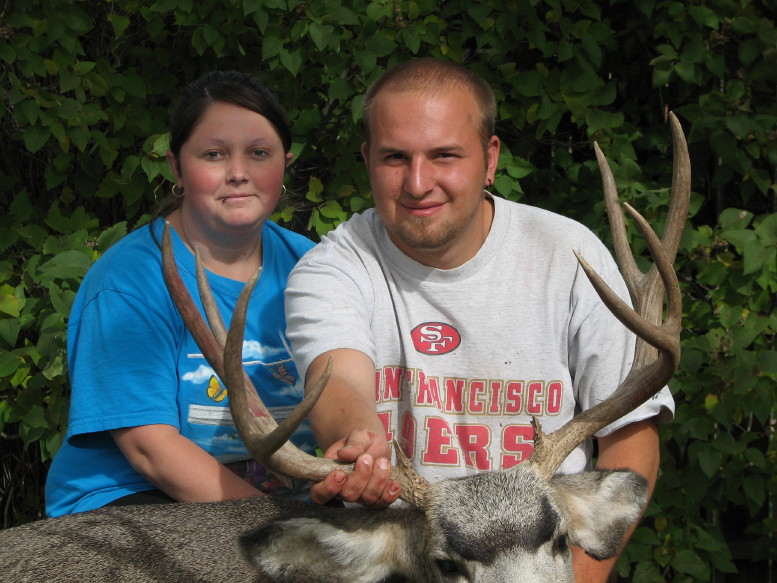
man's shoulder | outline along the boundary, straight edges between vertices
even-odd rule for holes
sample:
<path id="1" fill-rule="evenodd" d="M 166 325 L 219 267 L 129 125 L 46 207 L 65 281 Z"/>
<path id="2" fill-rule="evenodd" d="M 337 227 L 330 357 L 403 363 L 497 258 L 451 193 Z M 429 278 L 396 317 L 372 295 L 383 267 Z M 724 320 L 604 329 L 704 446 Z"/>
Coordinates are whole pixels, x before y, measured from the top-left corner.
<path id="1" fill-rule="evenodd" d="M 354 258 L 366 255 L 373 255 L 380 249 L 376 242 L 376 225 L 377 215 L 374 209 L 368 209 L 362 213 L 356 214 L 322 237 L 321 241 L 305 255 L 304 261 L 324 261 L 339 258 Z"/>
<path id="2" fill-rule="evenodd" d="M 584 224 L 574 219 L 546 209 L 495 197 L 499 209 L 510 214 L 510 228 L 515 229 L 533 241 L 541 241 L 546 239 L 573 244 L 600 243 L 598 237 Z"/>

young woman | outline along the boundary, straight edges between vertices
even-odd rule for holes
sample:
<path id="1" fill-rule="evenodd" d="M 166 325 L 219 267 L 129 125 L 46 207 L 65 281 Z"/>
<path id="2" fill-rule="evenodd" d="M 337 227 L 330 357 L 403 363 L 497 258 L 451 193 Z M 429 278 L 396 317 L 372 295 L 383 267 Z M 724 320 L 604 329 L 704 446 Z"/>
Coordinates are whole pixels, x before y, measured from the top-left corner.
<path id="1" fill-rule="evenodd" d="M 228 393 L 200 353 L 171 300 L 162 278 L 160 242 L 165 219 L 172 225 L 174 254 L 182 276 L 193 297 L 197 298 L 193 249 L 198 249 L 226 324 L 244 283 L 261 266 L 262 272 L 250 303 L 243 353 L 244 366 L 266 405 L 279 419 L 302 399 L 302 385 L 286 348 L 283 293 L 289 271 L 313 243 L 268 221 L 281 195 L 285 170 L 291 160 L 291 136 L 284 112 L 274 95 L 255 79 L 241 73 L 216 71 L 187 87 L 172 115 L 168 159 L 176 179 L 171 196 L 150 224 L 126 236 L 94 264 L 82 283 L 68 321 L 68 360 L 72 391 L 68 434 L 50 469 L 46 487 L 47 512 L 51 517 L 109 505 L 179 501 L 209 501 L 248 497 L 267 493 L 303 495 L 304 488 L 281 489 L 278 481 L 250 459 L 228 415 Z M 292 441 L 310 452 L 315 446 L 310 431 L 305 424 Z"/>

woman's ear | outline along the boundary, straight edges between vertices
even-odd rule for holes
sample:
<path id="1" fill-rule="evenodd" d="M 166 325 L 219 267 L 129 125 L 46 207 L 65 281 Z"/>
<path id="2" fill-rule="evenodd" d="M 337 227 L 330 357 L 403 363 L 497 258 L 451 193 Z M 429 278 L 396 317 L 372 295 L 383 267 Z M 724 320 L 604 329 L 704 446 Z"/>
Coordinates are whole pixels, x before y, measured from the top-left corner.
<path id="1" fill-rule="evenodd" d="M 294 154 L 292 152 L 288 152 L 285 156 L 286 158 L 285 167 L 288 168 L 291 164 L 294 158 Z"/>
<path id="2" fill-rule="evenodd" d="M 168 150 L 166 153 L 166 157 L 171 170 L 177 182 L 181 182 L 180 169 L 179 164 L 177 158 L 173 152 Z"/>

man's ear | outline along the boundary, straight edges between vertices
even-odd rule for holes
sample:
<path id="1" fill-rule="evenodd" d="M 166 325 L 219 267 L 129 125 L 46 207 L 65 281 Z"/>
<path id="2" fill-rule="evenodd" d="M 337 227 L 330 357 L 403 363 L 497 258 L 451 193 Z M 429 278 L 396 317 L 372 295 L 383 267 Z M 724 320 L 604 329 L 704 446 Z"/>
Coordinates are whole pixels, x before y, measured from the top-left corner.
<path id="1" fill-rule="evenodd" d="M 498 137 L 495 135 L 489 139 L 486 150 L 487 173 L 486 178 L 491 180 L 492 184 L 494 180 L 498 164 L 501 143 Z"/>
<path id="2" fill-rule="evenodd" d="M 367 142 L 363 142 L 361 146 L 361 154 L 368 170 L 369 170 L 369 147 Z"/>

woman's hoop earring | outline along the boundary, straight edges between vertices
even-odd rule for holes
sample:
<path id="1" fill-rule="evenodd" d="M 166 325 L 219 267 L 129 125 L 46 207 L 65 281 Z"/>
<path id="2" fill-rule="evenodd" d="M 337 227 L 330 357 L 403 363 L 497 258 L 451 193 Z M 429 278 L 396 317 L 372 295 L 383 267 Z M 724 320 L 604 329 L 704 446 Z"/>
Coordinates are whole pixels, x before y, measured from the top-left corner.
<path id="1" fill-rule="evenodd" d="M 184 195 L 184 189 L 180 187 L 176 184 L 173 184 L 171 188 L 171 192 L 174 197 L 177 198 L 182 198 Z"/>
<path id="2" fill-rule="evenodd" d="M 285 197 L 287 193 L 287 189 L 285 185 L 282 185 L 282 188 L 281 197 Z"/>

